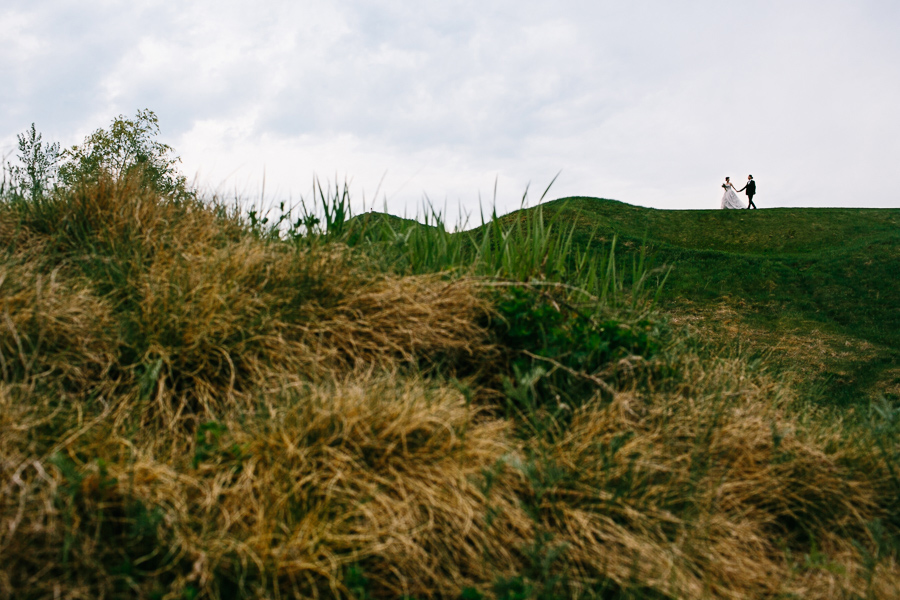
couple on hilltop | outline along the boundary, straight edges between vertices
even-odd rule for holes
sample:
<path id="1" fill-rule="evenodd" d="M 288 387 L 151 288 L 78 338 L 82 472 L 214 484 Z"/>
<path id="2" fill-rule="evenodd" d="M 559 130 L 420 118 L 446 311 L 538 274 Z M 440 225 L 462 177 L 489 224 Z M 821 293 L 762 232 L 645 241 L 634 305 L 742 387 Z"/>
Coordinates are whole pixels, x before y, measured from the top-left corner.
<path id="1" fill-rule="evenodd" d="M 734 186 L 730 181 L 729 177 L 725 177 L 725 183 L 721 185 L 725 190 L 721 203 L 721 209 L 740 209 L 745 208 L 737 195 L 741 191 L 746 191 L 749 202 L 747 209 L 753 208 L 757 208 L 753 201 L 753 197 L 756 192 L 756 184 L 752 175 L 748 175 L 748 183 L 740 190 L 735 190 Z"/>

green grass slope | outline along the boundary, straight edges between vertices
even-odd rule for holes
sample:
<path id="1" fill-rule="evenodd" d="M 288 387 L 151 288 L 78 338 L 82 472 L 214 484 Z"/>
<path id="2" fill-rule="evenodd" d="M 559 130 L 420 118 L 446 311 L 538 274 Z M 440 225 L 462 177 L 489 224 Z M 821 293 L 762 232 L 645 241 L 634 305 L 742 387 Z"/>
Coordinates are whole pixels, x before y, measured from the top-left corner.
<path id="1" fill-rule="evenodd" d="M 661 296 L 665 307 L 712 329 L 724 321 L 740 323 L 731 334 L 770 353 L 775 360 L 815 375 L 814 382 L 824 387 L 825 394 L 840 403 L 852 402 L 864 395 L 896 394 L 900 351 L 900 234 L 900 210 L 800 208 L 747 211 L 701 210 L 655 210 L 597 198 L 573 197 L 546 203 L 543 209 L 547 218 L 574 228 L 573 243 L 584 246 L 592 240 L 618 238 L 621 248 L 632 249 L 646 243 L 651 249 L 657 263 L 674 267 Z"/>

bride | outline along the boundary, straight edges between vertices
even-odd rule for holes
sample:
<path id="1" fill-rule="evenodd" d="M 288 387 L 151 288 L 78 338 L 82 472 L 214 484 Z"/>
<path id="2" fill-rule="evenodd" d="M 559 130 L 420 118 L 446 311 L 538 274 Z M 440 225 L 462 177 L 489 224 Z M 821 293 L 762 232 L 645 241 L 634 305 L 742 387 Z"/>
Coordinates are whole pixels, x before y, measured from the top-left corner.
<path id="1" fill-rule="evenodd" d="M 729 177 L 725 177 L 725 182 L 722 186 L 725 190 L 721 203 L 721 209 L 740 209 L 744 208 L 731 182 Z"/>

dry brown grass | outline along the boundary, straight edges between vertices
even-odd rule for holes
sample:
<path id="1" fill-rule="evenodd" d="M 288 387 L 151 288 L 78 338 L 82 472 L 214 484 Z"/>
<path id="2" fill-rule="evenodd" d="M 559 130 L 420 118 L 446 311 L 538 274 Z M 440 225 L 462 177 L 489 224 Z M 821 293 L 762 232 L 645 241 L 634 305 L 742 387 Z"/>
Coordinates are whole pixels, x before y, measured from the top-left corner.
<path id="1" fill-rule="evenodd" d="M 724 347 L 730 344 L 737 346 L 746 354 L 764 355 L 768 364 L 778 367 L 797 384 L 821 384 L 832 380 L 839 385 L 858 388 L 868 400 L 884 395 L 899 396 L 896 371 L 889 369 L 891 350 L 854 336 L 822 330 L 820 324 L 805 322 L 786 327 L 779 325 L 762 326 L 747 319 L 747 312 L 754 309 L 729 299 L 715 306 L 700 307 L 695 305 L 680 306 L 672 312 L 673 323 L 684 327 L 694 335 Z M 858 379 L 862 373 L 870 380 L 862 382 Z M 875 368 L 874 378 L 869 372 L 874 365 L 882 365 Z"/>
<path id="2" fill-rule="evenodd" d="M 780 409 L 786 391 L 778 382 L 748 375 L 740 360 L 703 361 L 691 360 L 682 363 L 685 385 L 675 393 L 619 393 L 610 406 L 591 405 L 576 417 L 565 439 L 555 446 L 556 459 L 577 475 L 574 484 L 562 494 L 562 503 L 572 494 L 583 501 L 564 510 L 564 521 L 573 549 L 571 556 L 585 577 L 611 577 L 623 585 L 636 580 L 673 597 L 753 598 L 792 593 L 804 598 L 890 597 L 899 592 L 900 570 L 893 561 L 879 573 L 872 588 L 860 566 L 862 557 L 850 540 L 869 538 L 865 523 L 887 516 L 879 503 L 878 483 L 842 464 L 842 454 L 823 450 L 836 434 L 831 430 L 805 431 Z M 821 564 L 793 564 L 784 550 L 807 556 L 811 536 L 821 552 Z M 621 444 L 614 456 L 609 455 L 618 438 Z"/>
<path id="3" fill-rule="evenodd" d="M 778 384 L 745 377 L 737 360 L 710 365 L 697 362 L 684 368 L 701 383 L 670 393 L 619 392 L 612 403 L 581 409 L 562 440 L 549 446 L 518 440 L 511 421 L 485 418 L 456 389 L 402 376 L 354 374 L 342 382 L 282 386 L 268 418 L 248 420 L 237 411 L 200 436 L 133 432 L 101 414 L 79 420 L 70 412 L 62 444 L 35 453 L 46 411 L 39 399 L 0 390 L 3 489 L 0 588 L 9 597 L 18 597 L 16 590 L 60 590 L 70 598 L 122 594 L 129 580 L 111 568 L 132 562 L 134 594 L 141 595 L 164 583 L 173 598 L 189 587 L 214 598 L 241 588 L 246 596 L 347 596 L 346 575 L 350 565 L 363 565 L 374 597 L 454 597 L 466 585 L 486 589 L 495 578 L 528 570 L 525 552 L 539 526 L 568 548 L 559 566 L 568 576 L 568 595 L 586 594 L 591 581 L 655 591 L 667 598 L 757 598 L 792 593 L 804 598 L 895 598 L 900 570 L 891 557 L 869 572 L 854 539 L 868 546 L 866 523 L 880 516 L 877 485 L 824 449 L 828 432 L 804 432 L 777 411 Z M 527 472 L 561 468 L 564 476 L 542 493 L 537 523 L 523 507 L 537 498 Z M 155 533 L 137 533 L 132 521 L 157 514 Z M 495 471 L 494 485 L 486 492 L 483 475 Z M 810 557 L 808 535 L 815 538 L 817 553 Z M 785 436 L 775 445 L 773 426 Z M 61 562 L 61 549 L 68 547 L 67 563 Z"/>
<path id="4" fill-rule="evenodd" d="M 306 248 L 254 237 L 228 210 L 162 199 L 128 182 L 103 182 L 57 202 L 50 219 L 6 213 L 6 224 L 18 216 L 25 226 L 2 228 L 7 242 L 33 249 L 8 258 L 6 269 L 25 269 L 7 276 L 1 305 L 16 321 L 7 328 L 3 356 L 16 356 L 17 346 L 52 342 L 43 338 L 48 325 L 35 323 L 29 306 L 39 298 L 42 280 L 51 282 L 51 301 L 60 295 L 76 308 L 48 307 L 55 318 L 67 321 L 54 326 L 55 335 L 69 335 L 49 348 L 64 369 L 70 356 L 88 350 L 78 344 L 94 344 L 82 359 L 101 352 L 108 368 L 111 357 L 119 357 L 122 381 L 133 389 L 143 377 L 142 387 L 154 400 L 146 405 L 149 420 L 162 418 L 169 426 L 184 417 L 217 418 L 226 405 L 256 406 L 251 394 L 266 383 L 292 376 L 301 381 L 366 366 L 390 367 L 398 361 L 414 366 L 442 362 L 469 371 L 479 369 L 493 353 L 483 325 L 489 304 L 466 280 L 448 281 L 433 276 L 399 277 L 380 274 L 340 245 Z M 43 329 L 17 334 L 12 328 L 27 323 Z M 85 390 L 97 373 L 84 373 Z M 33 279 L 29 293 L 18 289 Z M 102 338 L 103 349 L 93 342 Z"/>
<path id="5" fill-rule="evenodd" d="M 63 274 L 61 266 L 43 273 L 29 261 L 29 252 L 7 257 L 5 264 L 0 264 L 0 374 L 4 381 L 18 380 L 72 388 L 107 377 L 115 361 L 114 323 L 109 305 L 85 286 L 73 282 Z"/>
<path id="6" fill-rule="evenodd" d="M 455 597 L 467 586 L 489 593 L 497 577 L 520 578 L 546 597 L 773 598 L 896 598 L 900 574 L 895 551 L 881 551 L 871 523 L 892 523 L 888 509 L 895 495 L 884 453 L 845 441 L 841 423 L 792 414 L 789 388 L 735 359 L 711 359 L 677 347 L 611 394 L 613 399 L 588 401 L 566 424 L 537 435 L 480 402 L 485 373 L 500 367 L 486 320 L 492 309 L 481 288 L 468 280 L 380 273 L 346 248 L 334 245 L 295 246 L 254 236 L 221 209 L 163 201 L 137 189 L 108 183 L 60 202 L 51 221 L 0 210 L 0 235 L 18 248 L 0 255 L 0 357 L 0 598 L 351 597 L 349 571 L 361 568 L 370 597 Z M 542 572 L 535 564 L 556 550 L 561 552 Z"/>
<path id="7" fill-rule="evenodd" d="M 298 590 L 304 595 L 346 595 L 343 576 L 348 565 L 366 563 L 374 588 L 388 595 L 454 595 L 462 584 L 490 580 L 495 565 L 516 566 L 509 549 L 525 532 L 512 531 L 501 537 L 484 531 L 485 500 L 472 480 L 509 450 L 508 423 L 497 421 L 474 422 L 475 414 L 458 391 L 427 386 L 420 382 L 362 376 L 344 384 L 283 391 L 281 407 L 269 419 L 253 424 L 226 421 L 210 452 L 198 454 L 192 439 L 130 439 L 101 425 L 67 448 L 72 454 L 113 456 L 126 451 L 129 459 L 110 463 L 101 478 L 96 462 L 87 462 L 71 499 L 59 491 L 68 483 L 47 460 L 21 453 L 13 428 L 28 429 L 22 414 L 2 424 L 10 470 L 2 473 L 10 485 L 6 499 L 18 499 L 18 510 L 3 513 L 2 577 L 7 596 L 40 582 L 23 580 L 23 576 L 49 566 L 50 580 L 60 581 L 66 572 L 58 557 L 69 529 L 78 531 L 70 552 L 71 568 L 82 575 L 72 597 L 115 592 L 115 578 L 100 579 L 96 561 L 121 563 L 129 553 L 127 532 L 117 532 L 121 548 L 94 533 L 111 534 L 109 520 L 135 502 L 161 510 L 164 515 L 156 541 L 162 548 L 136 548 L 140 551 L 172 552 L 173 558 L 157 574 L 175 590 L 193 586 L 212 594 L 223 593 L 222 587 L 249 575 L 248 596 Z M 513 517 L 520 511 L 511 496 L 501 502 Z M 518 526 L 529 526 L 520 516 Z"/>
<path id="8" fill-rule="evenodd" d="M 140 286 L 139 329 L 148 332 L 144 363 L 160 360 L 165 364 L 156 387 L 160 410 L 170 422 L 182 407 L 214 417 L 221 402 L 251 402 L 249 391 L 292 374 L 302 379 L 319 377 L 367 365 L 385 367 L 399 361 L 413 365 L 445 356 L 450 362 L 476 362 L 492 352 L 484 329 L 479 324 L 487 312 L 487 304 L 466 281 L 448 282 L 429 276 L 400 278 L 362 274 L 351 267 L 345 249 L 294 252 L 250 238 L 208 254 L 198 249 L 188 260 L 166 258 L 153 263 Z"/>

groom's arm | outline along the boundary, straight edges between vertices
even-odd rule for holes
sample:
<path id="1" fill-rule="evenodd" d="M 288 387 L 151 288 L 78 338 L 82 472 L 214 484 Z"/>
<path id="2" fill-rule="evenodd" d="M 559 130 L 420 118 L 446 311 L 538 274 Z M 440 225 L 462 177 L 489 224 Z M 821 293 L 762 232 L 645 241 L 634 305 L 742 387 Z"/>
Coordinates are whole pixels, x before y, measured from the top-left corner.
<path id="1" fill-rule="evenodd" d="M 739 190 L 737 190 L 738 193 L 743 191 L 745 190 L 747 186 L 745 185 L 744 187 Z"/>

